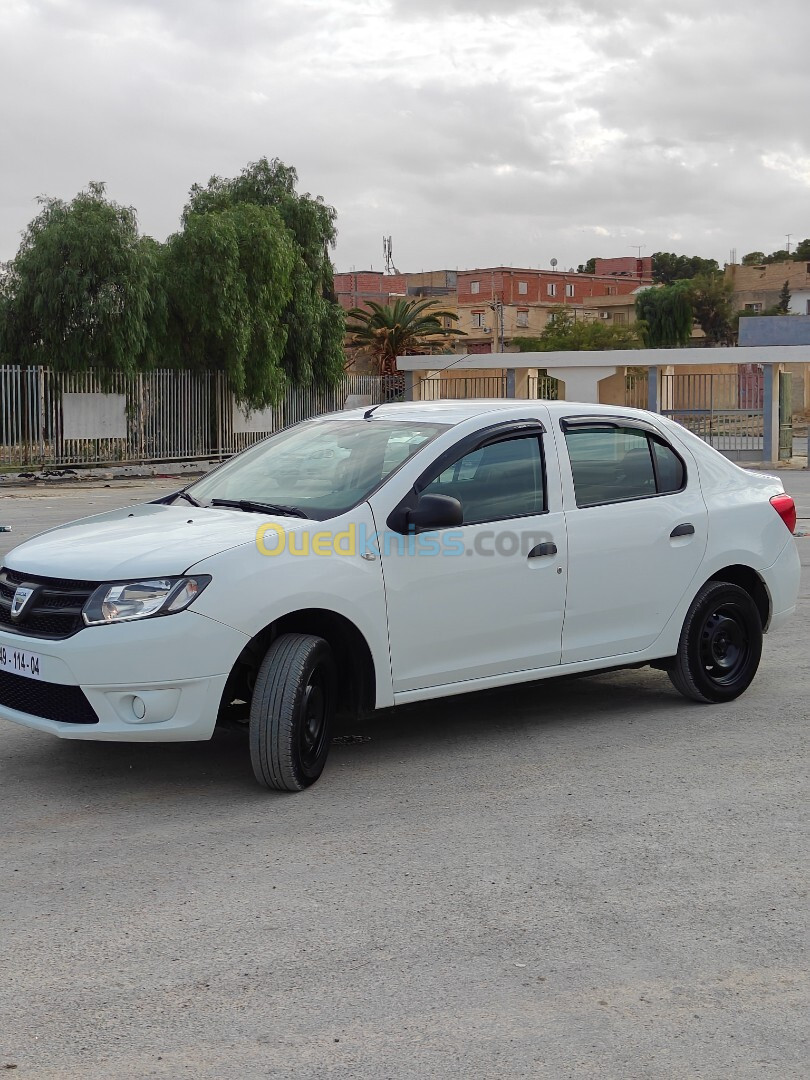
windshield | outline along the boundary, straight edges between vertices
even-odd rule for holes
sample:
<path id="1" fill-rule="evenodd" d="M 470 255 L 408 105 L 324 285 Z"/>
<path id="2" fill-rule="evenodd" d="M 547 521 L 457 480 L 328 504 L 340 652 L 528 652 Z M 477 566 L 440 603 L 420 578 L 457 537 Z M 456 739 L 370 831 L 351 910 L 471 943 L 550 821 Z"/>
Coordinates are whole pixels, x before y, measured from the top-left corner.
<path id="1" fill-rule="evenodd" d="M 266 504 L 285 509 L 296 508 L 309 517 L 320 520 L 339 515 L 365 499 L 396 468 L 445 429 L 446 425 L 391 421 L 376 419 L 359 419 L 307 421 L 279 433 L 240 454 L 187 490 L 201 504 L 210 505 L 213 500 Z"/>

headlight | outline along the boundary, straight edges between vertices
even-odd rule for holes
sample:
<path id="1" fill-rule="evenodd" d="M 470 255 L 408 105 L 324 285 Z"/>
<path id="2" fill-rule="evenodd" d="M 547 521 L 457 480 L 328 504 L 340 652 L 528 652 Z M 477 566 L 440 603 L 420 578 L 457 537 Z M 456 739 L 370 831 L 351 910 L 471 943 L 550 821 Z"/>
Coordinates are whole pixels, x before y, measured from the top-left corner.
<path id="1" fill-rule="evenodd" d="M 202 575 L 194 577 L 170 578 L 149 580 L 129 583 L 105 584 L 96 589 L 83 608 L 83 619 L 87 626 L 141 619 L 153 616 L 175 613 L 188 607 L 211 580 L 210 576 Z"/>

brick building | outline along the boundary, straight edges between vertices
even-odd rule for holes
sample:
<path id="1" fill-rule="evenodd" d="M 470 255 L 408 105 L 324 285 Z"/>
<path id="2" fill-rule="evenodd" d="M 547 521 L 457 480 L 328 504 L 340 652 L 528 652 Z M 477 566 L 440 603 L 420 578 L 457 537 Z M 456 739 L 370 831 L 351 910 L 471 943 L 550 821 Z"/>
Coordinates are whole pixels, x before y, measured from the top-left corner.
<path id="1" fill-rule="evenodd" d="M 582 274 L 574 272 L 494 267 L 463 271 L 445 270 L 387 275 L 382 272 L 366 271 L 335 274 L 336 297 L 346 311 L 371 301 L 384 304 L 400 297 L 417 298 L 434 297 L 440 306 L 459 315 L 458 328 L 464 331 L 463 347 L 465 351 L 482 353 L 515 350 L 517 338 L 538 335 L 545 326 L 550 311 L 559 304 L 570 305 L 580 318 L 604 320 L 610 326 L 634 321 L 635 290 L 652 283 L 652 259 L 620 258 L 596 261 L 598 274 Z"/>
<path id="2" fill-rule="evenodd" d="M 463 342 L 466 351 L 483 353 L 514 350 L 519 337 L 537 336 L 545 327 L 550 311 L 558 305 L 571 306 L 577 318 L 601 320 L 612 326 L 634 321 L 636 290 L 652 283 L 651 260 L 618 259 L 601 261 L 615 266 L 616 270 L 599 274 L 493 267 L 458 273 L 456 297 L 459 326 L 467 335 Z"/>
<path id="3" fill-rule="evenodd" d="M 787 260 L 782 262 L 757 265 L 730 264 L 725 268 L 726 279 L 731 281 L 733 288 L 733 302 L 736 310 L 746 310 L 756 313 L 763 312 L 779 303 L 779 293 L 787 280 L 791 293 L 790 314 L 810 315 L 810 261 Z"/>
<path id="4" fill-rule="evenodd" d="M 386 275 L 381 272 L 369 271 L 338 273 L 334 274 L 334 286 L 337 300 L 345 310 L 362 306 L 369 301 L 386 304 L 394 297 L 405 295 L 407 290 L 406 279 L 408 275 L 400 274 Z"/>

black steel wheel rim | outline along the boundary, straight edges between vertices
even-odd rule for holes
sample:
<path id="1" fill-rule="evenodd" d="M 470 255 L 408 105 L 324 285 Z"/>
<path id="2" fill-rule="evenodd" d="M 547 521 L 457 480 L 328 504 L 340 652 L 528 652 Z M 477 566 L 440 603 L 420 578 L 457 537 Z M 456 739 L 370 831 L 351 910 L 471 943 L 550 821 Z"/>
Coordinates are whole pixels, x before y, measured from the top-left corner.
<path id="1" fill-rule="evenodd" d="M 330 704 L 330 691 L 329 680 L 322 668 L 318 665 L 311 673 L 304 689 L 301 701 L 298 729 L 299 755 L 302 767 L 307 771 L 315 767 L 321 755 L 326 741 Z"/>
<path id="2" fill-rule="evenodd" d="M 749 631 L 744 613 L 734 605 L 724 605 L 710 611 L 703 621 L 699 644 L 701 664 L 708 678 L 717 685 L 726 686 L 734 684 L 747 667 L 751 651 Z"/>

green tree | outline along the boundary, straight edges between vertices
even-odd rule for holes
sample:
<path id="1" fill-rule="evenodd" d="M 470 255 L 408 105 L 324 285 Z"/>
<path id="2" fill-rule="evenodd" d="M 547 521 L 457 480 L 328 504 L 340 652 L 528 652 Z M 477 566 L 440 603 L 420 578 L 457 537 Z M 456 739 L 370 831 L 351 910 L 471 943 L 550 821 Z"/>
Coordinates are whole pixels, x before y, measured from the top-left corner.
<path id="1" fill-rule="evenodd" d="M 765 253 L 760 251 L 756 251 L 745 254 L 742 258 L 742 265 L 748 266 L 749 265 L 759 265 L 764 263 L 766 259 Z"/>
<path id="2" fill-rule="evenodd" d="M 732 304 L 733 285 L 721 275 L 717 274 L 700 274 L 688 281 L 688 290 L 694 319 L 704 332 L 707 343 L 711 345 L 730 345 L 734 343 L 735 333 L 734 314 Z"/>
<path id="3" fill-rule="evenodd" d="M 792 296 L 789 283 L 789 280 L 785 280 L 780 292 L 776 308 L 778 313 L 785 315 L 789 314 Z"/>
<path id="4" fill-rule="evenodd" d="M 444 349 L 447 344 L 465 333 L 447 324 L 458 321 L 454 312 L 437 309 L 433 299 L 411 300 L 398 299 L 391 306 L 370 302 L 367 308 L 354 308 L 347 313 L 348 351 L 370 360 L 379 375 L 391 375 L 396 373 L 396 357 L 400 355 L 417 355 L 431 353 Z"/>
<path id="5" fill-rule="evenodd" d="M 798 243 L 794 253 L 793 258 L 798 261 L 810 261 L 810 238 L 806 238 Z"/>
<path id="6" fill-rule="evenodd" d="M 42 209 L 26 229 L 19 251 L 2 275 L 3 352 L 12 362 L 23 365 L 46 364 L 61 370 L 98 369 L 102 374 L 115 371 L 132 372 L 143 352 L 152 305 L 149 265 L 143 240 L 139 237 L 135 212 L 105 198 L 105 184 L 93 181 L 69 203 L 53 198 L 40 199 Z"/>
<path id="7" fill-rule="evenodd" d="M 589 259 L 583 264 L 579 264 L 577 268 L 577 273 L 595 274 L 595 266 L 596 260 L 595 257 Z"/>
<path id="8" fill-rule="evenodd" d="M 566 305 L 558 305 L 551 309 L 547 323 L 539 337 L 518 339 L 517 344 L 520 352 L 543 351 L 566 351 L 636 349 L 643 345 L 635 325 L 609 326 L 595 320 L 577 319 L 574 312 Z"/>
<path id="9" fill-rule="evenodd" d="M 678 281 L 692 278 L 698 275 L 719 273 L 719 265 L 715 259 L 705 259 L 698 256 L 687 256 L 666 252 L 655 252 L 652 257 L 653 273 L 653 280 L 657 283 L 671 285 Z"/>
<path id="10" fill-rule="evenodd" d="M 289 286 L 284 289 L 286 297 L 280 319 L 286 332 L 281 358 L 281 366 L 288 380 L 295 385 L 328 384 L 339 380 L 344 370 L 343 334 L 344 330 L 343 312 L 334 296 L 333 268 L 328 254 L 336 239 L 336 211 L 319 197 L 297 193 L 297 171 L 276 159 L 263 158 L 250 164 L 234 180 L 213 176 L 205 186 L 193 185 L 183 216 L 183 227 L 188 230 L 194 218 L 226 212 L 239 205 L 249 205 L 265 210 L 274 229 L 281 223 L 288 233 L 293 257 Z"/>
<path id="11" fill-rule="evenodd" d="M 165 336 L 167 361 L 180 368 L 223 370 L 237 398 L 252 408 L 262 408 L 277 401 L 288 383 L 284 364 L 290 329 L 285 317 L 292 300 L 297 259 L 293 238 L 275 209 L 247 203 L 237 203 L 204 213 L 186 215 L 183 230 L 168 239 L 161 281 L 168 297 Z"/>
<path id="12" fill-rule="evenodd" d="M 693 311 L 688 284 L 683 281 L 672 285 L 645 289 L 636 296 L 636 314 L 639 321 L 639 332 L 646 348 L 675 348 L 685 346 L 690 340 L 693 324 Z"/>

